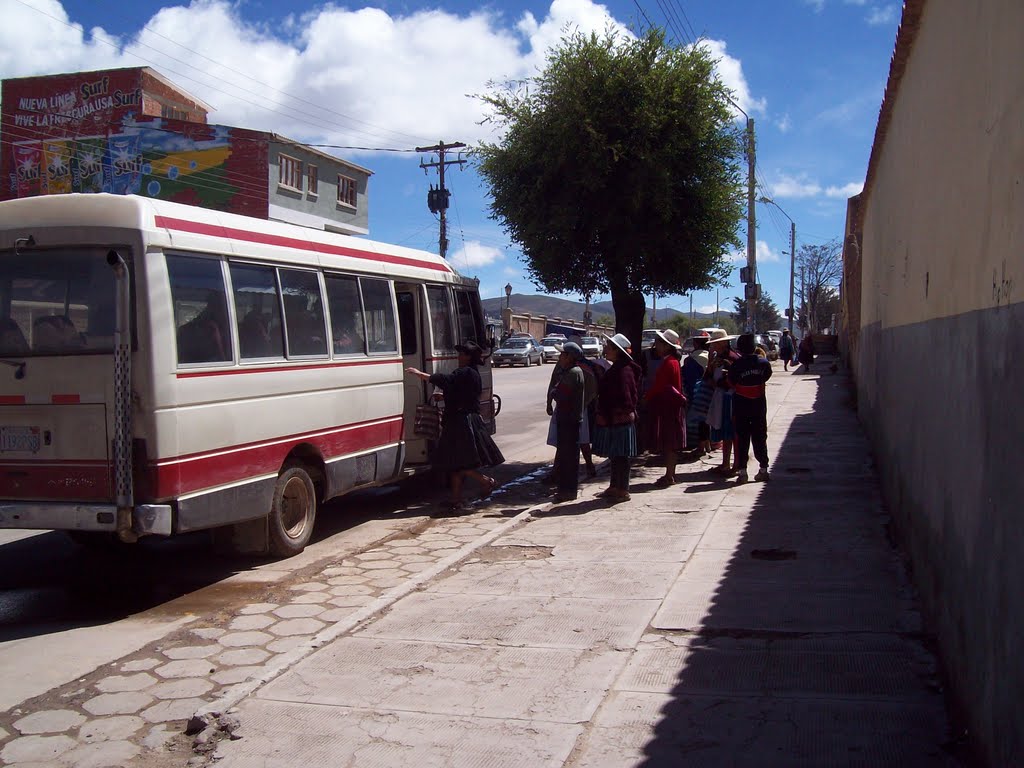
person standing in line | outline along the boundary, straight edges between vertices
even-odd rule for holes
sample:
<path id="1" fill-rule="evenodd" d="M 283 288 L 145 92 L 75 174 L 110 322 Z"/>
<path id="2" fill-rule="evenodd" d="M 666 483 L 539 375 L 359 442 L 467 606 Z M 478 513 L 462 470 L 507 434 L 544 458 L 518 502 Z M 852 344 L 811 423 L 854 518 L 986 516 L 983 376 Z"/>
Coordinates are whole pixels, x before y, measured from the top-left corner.
<path id="1" fill-rule="evenodd" d="M 772 365 L 757 353 L 753 334 L 743 334 L 737 341 L 737 348 L 742 357 L 729 368 L 728 376 L 733 388 L 733 416 L 737 442 L 735 466 L 738 484 L 748 481 L 747 468 L 748 456 L 752 441 L 754 454 L 759 464 L 759 470 L 755 476 L 755 481 L 766 481 L 770 479 L 768 467 L 766 382 L 772 377 Z"/>
<path id="2" fill-rule="evenodd" d="M 613 363 L 599 382 L 595 434 L 592 447 L 595 454 L 610 458 L 611 470 L 610 486 L 599 495 L 616 503 L 630 499 L 629 488 L 630 459 L 637 455 L 636 434 L 636 413 L 638 402 L 638 389 L 641 373 L 640 367 L 632 360 L 630 342 L 624 334 L 618 333 L 611 337 L 606 337 L 604 356 Z"/>
<path id="3" fill-rule="evenodd" d="M 709 346 L 712 353 L 704 382 L 714 388 L 714 393 L 707 419 L 711 429 L 711 442 L 722 442 L 722 463 L 710 471 L 728 477 L 734 474 L 731 461 L 734 438 L 732 414 L 732 405 L 733 397 L 727 374 L 729 368 L 740 356 L 729 347 L 730 340 L 735 337 L 729 336 L 723 329 L 717 329 L 710 335 Z"/>
<path id="4" fill-rule="evenodd" d="M 587 477 L 592 478 L 596 477 L 597 473 L 593 460 L 592 443 L 595 427 L 598 382 L 606 369 L 584 355 L 577 360 L 584 377 L 584 410 L 583 421 L 581 425 L 580 448 L 585 464 Z"/>
<path id="5" fill-rule="evenodd" d="M 557 486 L 555 503 L 575 501 L 578 491 L 578 474 L 582 421 L 584 417 L 585 387 L 584 375 L 579 362 L 583 355 L 582 347 L 573 342 L 568 342 L 562 346 L 558 363 L 561 372 L 548 397 L 548 413 L 553 415 L 555 422 L 556 452 L 553 469 Z"/>
<path id="6" fill-rule="evenodd" d="M 675 470 L 679 452 L 686 446 L 683 415 L 686 398 L 682 391 L 682 384 L 680 368 L 681 348 L 678 335 L 674 330 L 660 331 L 656 332 L 654 348 L 660 360 L 655 380 L 643 399 L 646 404 L 650 420 L 649 424 L 650 450 L 663 455 L 666 467 L 665 475 L 656 481 L 656 487 L 667 487 L 676 483 Z"/>
<path id="7" fill-rule="evenodd" d="M 692 449 L 690 455 L 693 461 L 710 452 L 709 428 L 705 420 L 710 399 L 710 390 L 701 394 L 701 382 L 708 365 L 709 357 L 706 347 L 708 335 L 705 331 L 700 336 L 692 337 L 694 348 L 681 364 L 681 373 L 683 392 L 687 399 L 686 420 L 686 442 L 688 449 Z"/>
<path id="8" fill-rule="evenodd" d="M 795 355 L 795 349 L 793 339 L 788 329 L 784 329 L 779 344 L 779 356 L 784 364 L 784 371 L 788 371 L 788 367 Z"/>
<path id="9" fill-rule="evenodd" d="M 479 400 L 482 389 L 482 383 L 477 367 L 483 363 L 482 349 L 472 340 L 456 346 L 459 367 L 450 374 L 440 373 L 428 374 L 413 367 L 407 368 L 405 372 L 433 385 L 443 391 L 445 403 L 441 423 L 441 432 L 434 454 L 434 466 L 448 473 L 451 493 L 450 510 L 456 511 L 462 508 L 461 492 L 465 476 L 473 478 L 480 485 L 480 498 L 487 498 L 497 485 L 494 479 L 481 473 L 478 469 L 502 464 L 505 459 L 489 434 L 480 416 Z"/>
<path id="10" fill-rule="evenodd" d="M 653 346 L 645 350 L 641 350 L 638 363 L 641 369 L 641 378 L 639 384 L 640 401 L 638 406 L 636 426 L 638 456 L 657 452 L 657 448 L 652 442 L 654 423 L 654 416 L 650 413 L 646 395 L 654 385 L 658 369 L 663 361 Z"/>

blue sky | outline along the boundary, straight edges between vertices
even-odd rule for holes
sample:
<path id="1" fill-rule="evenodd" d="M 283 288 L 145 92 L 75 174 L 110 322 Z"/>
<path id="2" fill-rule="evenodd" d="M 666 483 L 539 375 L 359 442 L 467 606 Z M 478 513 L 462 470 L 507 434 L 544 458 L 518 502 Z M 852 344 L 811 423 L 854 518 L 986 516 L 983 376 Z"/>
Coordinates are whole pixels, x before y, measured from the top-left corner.
<path id="1" fill-rule="evenodd" d="M 0 78 L 121 66 L 149 65 L 214 107 L 210 121 L 273 131 L 310 143 L 399 150 L 445 142 L 494 139 L 475 94 L 485 92 L 488 81 L 531 76 L 567 25 L 587 31 L 613 24 L 627 31 L 662 25 L 680 45 L 700 36 L 720 60 L 719 74 L 756 122 L 758 195 L 771 196 L 796 223 L 798 246 L 842 237 L 847 197 L 862 185 L 900 14 L 897 0 L 667 0 L 512 2 L 490 5 L 456 0 L 336 4 L 259 0 L 232 3 L 212 0 L 182 4 L 144 0 L 130 4 L 111 0 L 0 0 Z M 450 170 L 450 260 L 461 272 L 479 277 L 484 298 L 501 295 L 507 281 L 517 293 L 538 293 L 526 277 L 519 252 L 487 214 L 487 192 L 469 166 Z M 370 168 L 370 237 L 437 252 L 437 222 L 426 206 L 426 190 L 437 174 L 424 175 L 415 152 L 328 150 Z M 758 265 L 761 281 L 780 309 L 788 303 L 789 221 L 771 205 L 757 204 Z M 740 289 L 735 268 L 729 286 L 720 289 L 721 305 L 729 310 Z M 694 294 L 693 308 L 705 311 L 715 306 L 715 291 Z M 673 295 L 657 303 L 686 311 L 690 299 Z M 731 257 L 736 269 L 746 253 Z"/>

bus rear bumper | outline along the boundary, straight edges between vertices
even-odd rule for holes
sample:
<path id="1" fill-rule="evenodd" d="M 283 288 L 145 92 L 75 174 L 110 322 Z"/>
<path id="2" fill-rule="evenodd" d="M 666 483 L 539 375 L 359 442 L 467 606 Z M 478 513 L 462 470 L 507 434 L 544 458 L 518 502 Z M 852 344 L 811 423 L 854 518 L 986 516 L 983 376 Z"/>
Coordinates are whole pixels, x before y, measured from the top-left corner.
<path id="1" fill-rule="evenodd" d="M 82 504 L 51 502 L 0 502 L 0 529 L 76 530 L 118 533 L 118 508 L 112 504 Z M 172 532 L 172 511 L 170 505 L 142 504 L 134 507 L 131 512 L 132 531 L 136 536 L 151 535 L 169 536 Z"/>

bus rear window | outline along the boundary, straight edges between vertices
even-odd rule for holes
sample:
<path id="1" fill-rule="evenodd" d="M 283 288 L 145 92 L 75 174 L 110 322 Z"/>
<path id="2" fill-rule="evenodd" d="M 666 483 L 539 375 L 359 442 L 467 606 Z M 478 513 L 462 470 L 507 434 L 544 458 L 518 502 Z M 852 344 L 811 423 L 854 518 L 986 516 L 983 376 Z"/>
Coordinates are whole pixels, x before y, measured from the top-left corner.
<path id="1" fill-rule="evenodd" d="M 115 278 L 106 261 L 106 249 L 60 249 L 56 250 L 35 250 L 19 254 L 8 252 L 0 254 L 0 355 L 33 356 L 108 353 L 112 352 L 115 317 Z"/>

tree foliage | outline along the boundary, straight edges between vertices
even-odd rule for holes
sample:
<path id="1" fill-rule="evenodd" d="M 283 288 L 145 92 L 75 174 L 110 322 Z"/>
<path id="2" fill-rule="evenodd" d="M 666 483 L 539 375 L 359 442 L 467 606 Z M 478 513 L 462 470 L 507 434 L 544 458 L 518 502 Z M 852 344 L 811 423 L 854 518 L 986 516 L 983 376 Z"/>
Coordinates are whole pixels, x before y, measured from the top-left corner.
<path id="1" fill-rule="evenodd" d="M 796 260 L 796 268 L 801 277 L 801 283 L 803 287 L 803 301 L 799 320 L 801 328 L 807 328 L 813 332 L 822 332 L 830 327 L 833 314 L 839 311 L 839 288 L 843 276 L 842 249 L 839 240 L 833 240 L 820 245 L 805 245 L 800 248 Z"/>
<path id="2" fill-rule="evenodd" d="M 588 295 L 611 293 L 618 328 L 638 344 L 645 306 L 644 294 L 680 294 L 713 287 L 729 273 L 721 256 L 738 243 L 736 234 L 743 210 L 740 164 L 743 137 L 731 120 L 727 90 L 714 74 L 712 60 L 705 47 L 674 48 L 666 44 L 663 31 L 654 28 L 637 40 L 616 33 L 567 35 L 549 55 L 544 71 L 529 81 L 494 87 L 482 98 L 505 135 L 496 143 L 482 143 L 474 158 L 489 188 L 491 214 L 523 250 L 531 279 L 544 291 Z"/>
<path id="3" fill-rule="evenodd" d="M 779 311 L 771 297 L 767 292 L 763 291 L 755 304 L 753 329 L 758 332 L 780 328 L 782 322 Z M 745 300 L 739 297 L 733 297 L 734 309 L 732 316 L 738 327 L 747 328 L 747 304 Z"/>

